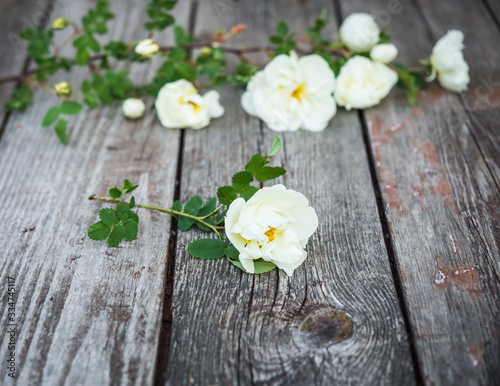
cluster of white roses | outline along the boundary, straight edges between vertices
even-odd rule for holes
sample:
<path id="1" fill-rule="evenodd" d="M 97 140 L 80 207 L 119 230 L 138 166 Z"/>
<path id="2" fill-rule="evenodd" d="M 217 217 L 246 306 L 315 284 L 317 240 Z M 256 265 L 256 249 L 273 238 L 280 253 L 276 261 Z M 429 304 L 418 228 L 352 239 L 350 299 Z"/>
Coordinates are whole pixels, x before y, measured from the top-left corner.
<path id="1" fill-rule="evenodd" d="M 300 129 L 319 131 L 324 130 L 337 110 L 337 105 L 350 109 L 365 109 L 379 104 L 397 83 L 399 78 L 397 68 L 389 63 L 399 54 L 396 46 L 390 43 L 379 44 L 381 31 L 374 18 L 366 13 L 354 13 L 347 17 L 342 24 L 339 31 L 340 40 L 350 53 L 348 60 L 343 64 L 336 78 L 328 63 L 319 55 L 308 55 L 299 58 L 293 50 L 289 55 L 278 55 L 253 76 L 241 98 L 242 107 L 246 112 L 263 120 L 270 129 L 277 131 L 296 131 Z M 168 128 L 186 128 L 199 129 L 208 125 L 211 118 L 220 117 L 225 111 L 219 103 L 219 93 L 212 90 L 201 96 L 193 85 L 185 80 L 179 80 L 165 85 L 159 92 L 155 105 L 161 124 Z M 452 91 L 459 92 L 466 90 L 469 82 L 468 66 L 463 57 L 463 32 L 452 29 L 435 44 L 429 61 L 433 72 L 426 80 L 431 81 L 437 77 L 442 86 Z M 140 117 L 144 112 L 144 104 L 139 99 L 126 100 L 123 106 L 123 114 L 130 118 Z M 149 57 L 158 51 L 159 45 L 148 39 L 136 45 L 136 53 Z"/>

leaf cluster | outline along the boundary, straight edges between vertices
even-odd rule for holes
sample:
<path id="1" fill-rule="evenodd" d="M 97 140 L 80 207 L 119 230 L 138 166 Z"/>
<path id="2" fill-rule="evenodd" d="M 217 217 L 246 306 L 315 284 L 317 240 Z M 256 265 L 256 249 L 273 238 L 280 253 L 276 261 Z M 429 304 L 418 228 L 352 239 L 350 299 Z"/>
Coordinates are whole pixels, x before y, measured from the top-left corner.
<path id="1" fill-rule="evenodd" d="M 78 102 L 74 101 L 66 100 L 59 105 L 51 107 L 47 112 L 44 117 L 42 121 L 42 127 L 47 127 L 51 125 L 57 121 L 54 127 L 54 129 L 61 143 L 66 144 L 67 140 L 66 128 L 68 122 L 64 118 L 58 118 L 62 115 L 75 115 L 79 113 L 82 109 L 82 105 Z"/>
<path id="2" fill-rule="evenodd" d="M 294 39 L 295 35 L 294 33 L 289 33 L 289 28 L 285 21 L 280 21 L 277 26 L 277 35 L 272 35 L 269 39 L 272 44 L 276 46 L 274 53 L 275 55 L 286 54 L 290 54 L 288 53 L 296 48 L 296 43 Z"/>
<path id="3" fill-rule="evenodd" d="M 286 170 L 282 167 L 275 167 L 267 166 L 271 157 L 278 153 L 281 147 L 281 139 L 274 136 L 271 149 L 267 156 L 263 156 L 258 153 L 252 156 L 250 160 L 246 165 L 244 171 L 237 172 L 232 178 L 232 184 L 218 188 L 217 193 L 217 197 L 222 205 L 229 205 L 240 196 L 247 201 L 258 191 L 258 187 L 250 185 L 254 179 L 261 183 L 278 177 L 285 174 Z"/>
<path id="4" fill-rule="evenodd" d="M 172 207 L 173 210 L 177 212 L 183 213 L 203 219 L 204 224 L 195 218 L 182 216 L 183 215 L 174 215 L 178 220 L 178 228 L 182 231 L 188 231 L 194 224 L 201 230 L 209 232 L 214 231 L 205 224 L 215 225 L 214 226 L 221 224 L 224 220 L 225 212 L 219 215 L 216 205 L 217 201 L 215 197 L 210 198 L 205 204 L 200 196 L 195 195 L 183 206 L 180 200 L 175 201 Z"/>
<path id="5" fill-rule="evenodd" d="M 150 20 L 144 23 L 145 29 L 149 31 L 156 30 L 162 30 L 174 24 L 175 23 L 175 19 L 173 15 L 166 11 L 170 11 L 176 6 L 177 0 L 172 1 L 166 0 L 152 0 L 147 6 L 146 10 Z"/>
<path id="6" fill-rule="evenodd" d="M 407 90 L 407 96 L 408 102 L 410 106 L 414 106 L 417 101 L 417 92 L 419 89 L 423 89 L 427 87 L 427 83 L 424 77 L 419 73 L 411 72 L 403 65 L 399 63 L 394 63 L 394 65 L 398 71 L 398 77 L 399 77 L 397 85 Z"/>

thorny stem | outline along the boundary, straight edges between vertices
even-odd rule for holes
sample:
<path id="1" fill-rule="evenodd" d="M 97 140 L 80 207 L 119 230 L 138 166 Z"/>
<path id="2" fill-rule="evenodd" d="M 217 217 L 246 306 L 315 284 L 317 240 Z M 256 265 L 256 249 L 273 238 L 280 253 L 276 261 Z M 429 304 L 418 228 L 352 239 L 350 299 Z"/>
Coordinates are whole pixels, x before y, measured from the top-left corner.
<path id="1" fill-rule="evenodd" d="M 218 212 L 222 205 L 209 215 L 202 217 L 200 217 L 177 211 L 172 209 L 156 206 L 147 205 L 139 204 L 135 204 L 135 207 L 147 209 L 154 210 L 166 213 L 172 216 L 182 216 L 190 218 L 195 220 L 208 227 L 214 231 L 221 240 L 222 238 L 218 229 L 223 229 L 223 227 L 219 227 L 208 223 L 203 220 L 212 215 Z M 87 198 L 90 200 L 96 200 L 111 203 L 116 203 L 120 202 L 122 203 L 129 204 L 128 202 L 115 199 L 108 197 L 103 197 L 95 195 L 92 195 Z"/>

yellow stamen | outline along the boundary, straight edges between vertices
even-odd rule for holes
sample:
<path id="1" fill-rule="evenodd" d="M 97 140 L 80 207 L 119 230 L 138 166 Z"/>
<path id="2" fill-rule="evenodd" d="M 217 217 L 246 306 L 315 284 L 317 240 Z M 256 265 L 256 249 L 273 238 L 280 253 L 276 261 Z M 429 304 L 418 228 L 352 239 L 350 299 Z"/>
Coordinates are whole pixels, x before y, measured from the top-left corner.
<path id="1" fill-rule="evenodd" d="M 295 98 L 300 101 L 305 91 L 305 83 L 301 83 L 292 93 L 290 97 Z"/>
<path id="2" fill-rule="evenodd" d="M 269 227 L 269 230 L 264 233 L 268 238 L 268 242 L 270 242 L 274 241 L 275 237 L 276 228 L 272 227 Z"/>
<path id="3" fill-rule="evenodd" d="M 201 108 L 201 106 L 191 101 L 188 101 L 188 104 L 192 105 L 195 113 L 197 113 Z"/>

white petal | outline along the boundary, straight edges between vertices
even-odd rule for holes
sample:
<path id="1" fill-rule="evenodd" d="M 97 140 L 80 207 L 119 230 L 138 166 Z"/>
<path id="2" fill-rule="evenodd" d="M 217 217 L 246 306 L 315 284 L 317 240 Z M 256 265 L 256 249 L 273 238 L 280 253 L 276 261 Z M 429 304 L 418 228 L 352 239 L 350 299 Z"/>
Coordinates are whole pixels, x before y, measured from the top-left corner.
<path id="1" fill-rule="evenodd" d="M 214 118 L 216 118 L 220 117 L 224 114 L 224 110 L 223 106 L 219 103 L 220 95 L 217 91 L 213 90 L 211 90 L 204 94 L 203 98 L 205 101 L 209 115 Z"/>
<path id="2" fill-rule="evenodd" d="M 333 71 L 330 68 L 328 64 L 323 58 L 318 55 L 310 55 L 299 58 L 299 65 L 307 86 L 307 92 L 315 93 L 319 90 L 323 93 L 332 93 L 335 88 L 335 79 Z"/>

